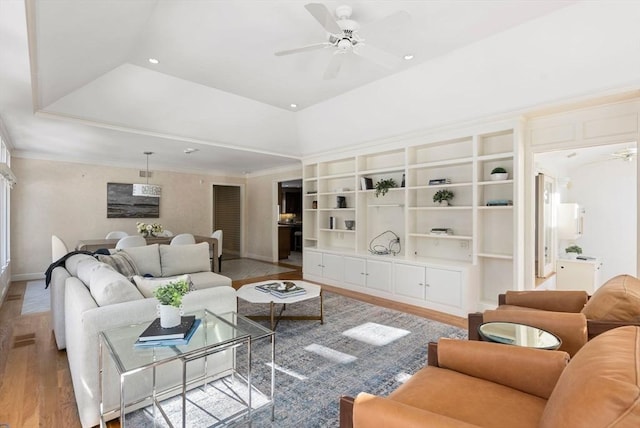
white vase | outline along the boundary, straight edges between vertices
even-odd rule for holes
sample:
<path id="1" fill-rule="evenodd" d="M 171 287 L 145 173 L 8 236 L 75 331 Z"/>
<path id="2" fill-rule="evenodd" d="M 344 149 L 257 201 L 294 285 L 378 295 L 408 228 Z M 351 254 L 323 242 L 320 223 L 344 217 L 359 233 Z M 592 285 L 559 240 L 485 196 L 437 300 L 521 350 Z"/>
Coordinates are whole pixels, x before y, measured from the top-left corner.
<path id="1" fill-rule="evenodd" d="M 165 305 L 161 304 L 157 306 L 159 307 L 160 323 L 162 328 L 169 328 L 178 326 L 181 322 L 181 308 L 170 305 Z"/>

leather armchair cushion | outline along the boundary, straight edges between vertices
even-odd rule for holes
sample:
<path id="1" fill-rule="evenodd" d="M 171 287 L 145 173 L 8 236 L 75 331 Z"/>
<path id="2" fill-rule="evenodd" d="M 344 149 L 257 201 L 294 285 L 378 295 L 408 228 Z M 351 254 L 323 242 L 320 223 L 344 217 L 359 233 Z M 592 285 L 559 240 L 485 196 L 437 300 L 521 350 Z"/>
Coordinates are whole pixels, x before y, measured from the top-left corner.
<path id="1" fill-rule="evenodd" d="M 553 290 L 542 290 L 538 291 L 507 291 L 505 294 L 505 304 L 513 306 L 519 306 L 548 311 L 563 312 L 579 312 L 586 306 L 589 296 L 585 291 L 579 291 L 565 290 L 561 291 Z"/>
<path id="2" fill-rule="evenodd" d="M 640 354 L 640 329 L 632 326 L 618 328 L 596 337 L 584 346 L 561 375 L 555 388 L 549 399 L 540 424 L 541 428 L 580 427 L 640 427 L 640 377 L 638 361 Z"/>
<path id="3" fill-rule="evenodd" d="M 609 280 L 598 289 L 589 300 L 582 312 L 588 319 L 599 320 L 634 321 L 640 321 L 640 280 L 630 275 L 619 275 Z"/>
<path id="4" fill-rule="evenodd" d="M 586 317 L 580 313 L 552 312 L 533 310 L 510 310 L 500 309 L 498 310 L 488 310 L 484 312 L 483 317 L 484 322 L 498 321 L 519 323 L 528 325 L 546 330 L 558 336 L 562 341 L 562 346 L 558 349 L 567 352 L 572 356 L 576 354 L 586 343 L 588 338 Z"/>

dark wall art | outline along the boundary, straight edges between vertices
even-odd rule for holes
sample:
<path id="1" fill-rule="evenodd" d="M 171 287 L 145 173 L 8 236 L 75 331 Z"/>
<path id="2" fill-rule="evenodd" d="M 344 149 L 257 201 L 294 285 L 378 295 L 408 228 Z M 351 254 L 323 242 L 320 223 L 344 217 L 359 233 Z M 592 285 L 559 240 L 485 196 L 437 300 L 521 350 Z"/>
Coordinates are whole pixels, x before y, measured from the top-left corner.
<path id="1" fill-rule="evenodd" d="M 133 184 L 117 183 L 107 183 L 107 218 L 159 218 L 159 206 L 160 198 L 156 197 L 138 196 L 133 196 Z"/>

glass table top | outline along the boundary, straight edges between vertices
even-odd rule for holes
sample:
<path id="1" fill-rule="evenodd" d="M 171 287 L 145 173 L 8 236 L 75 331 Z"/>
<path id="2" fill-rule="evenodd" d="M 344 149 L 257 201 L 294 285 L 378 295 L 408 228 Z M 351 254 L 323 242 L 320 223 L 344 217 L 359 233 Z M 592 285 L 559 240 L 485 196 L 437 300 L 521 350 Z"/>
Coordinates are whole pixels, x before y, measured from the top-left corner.
<path id="1" fill-rule="evenodd" d="M 478 327 L 478 331 L 481 336 L 490 341 L 500 343 L 532 348 L 552 350 L 558 349 L 562 343 L 561 339 L 552 333 L 542 329 L 527 325 L 509 322 L 488 322 L 482 324 Z"/>

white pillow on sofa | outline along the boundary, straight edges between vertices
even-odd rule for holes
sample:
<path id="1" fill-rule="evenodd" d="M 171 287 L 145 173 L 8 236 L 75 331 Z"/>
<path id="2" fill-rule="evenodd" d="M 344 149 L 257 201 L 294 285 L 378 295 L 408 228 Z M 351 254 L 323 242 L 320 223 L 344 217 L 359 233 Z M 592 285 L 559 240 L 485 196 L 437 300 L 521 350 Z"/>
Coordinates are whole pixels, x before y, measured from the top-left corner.
<path id="1" fill-rule="evenodd" d="M 104 306 L 129 301 L 143 299 L 143 295 L 136 289 L 136 287 L 121 274 L 105 264 L 100 263 L 100 266 L 92 272 L 89 289 L 92 296 L 99 306 Z"/>
<path id="2" fill-rule="evenodd" d="M 77 273 L 77 277 L 88 287 L 90 286 L 91 278 L 92 273 L 103 264 L 96 259 L 90 256 L 90 257 L 85 259 L 81 259 L 77 264 L 75 268 Z"/>
<path id="3" fill-rule="evenodd" d="M 139 273 L 142 275 L 148 274 L 154 277 L 159 277 L 163 276 L 160 261 L 160 254 L 158 248 L 158 243 L 146 246 L 125 248 L 121 250 L 127 253 L 131 258 L 135 264 Z"/>
<path id="4" fill-rule="evenodd" d="M 206 271 L 211 271 L 211 264 L 209 252 L 210 247 L 208 242 L 204 242 L 199 244 L 177 245 L 160 245 L 160 256 L 162 268 L 162 275 L 163 277 Z"/>
<path id="5" fill-rule="evenodd" d="M 175 281 L 185 280 L 188 283 L 192 282 L 190 276 L 185 274 L 185 275 L 178 276 L 167 278 L 145 278 L 137 275 L 133 277 L 133 281 L 134 281 L 139 291 L 145 298 L 154 297 L 153 293 L 156 288 L 163 286 Z"/>
<path id="6" fill-rule="evenodd" d="M 78 277 L 78 265 L 82 262 L 86 260 L 90 260 L 97 261 L 95 258 L 90 255 L 86 254 L 76 254 L 71 256 L 64 262 L 64 266 L 71 275 Z"/>

